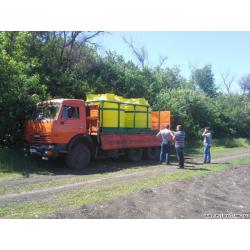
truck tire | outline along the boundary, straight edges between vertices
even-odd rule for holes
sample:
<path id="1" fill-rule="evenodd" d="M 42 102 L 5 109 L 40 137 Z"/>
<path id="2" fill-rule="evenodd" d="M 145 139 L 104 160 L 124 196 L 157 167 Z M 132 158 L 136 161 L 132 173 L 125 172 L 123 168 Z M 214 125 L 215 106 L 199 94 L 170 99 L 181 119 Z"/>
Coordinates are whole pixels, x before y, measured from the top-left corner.
<path id="1" fill-rule="evenodd" d="M 136 149 L 127 149 L 125 155 L 126 159 L 131 162 L 136 162 L 142 159 L 143 153 L 143 149 L 139 148 L 134 148 Z"/>
<path id="2" fill-rule="evenodd" d="M 90 161 L 91 155 L 88 147 L 82 144 L 78 144 L 72 148 L 70 152 L 66 157 L 66 163 L 69 168 L 74 169 L 81 169 L 87 167 Z"/>
<path id="3" fill-rule="evenodd" d="M 144 153 L 144 155 L 145 159 L 150 160 L 157 160 L 159 158 L 160 152 L 160 148 L 158 147 L 148 147 L 150 148 L 145 148 Z"/>

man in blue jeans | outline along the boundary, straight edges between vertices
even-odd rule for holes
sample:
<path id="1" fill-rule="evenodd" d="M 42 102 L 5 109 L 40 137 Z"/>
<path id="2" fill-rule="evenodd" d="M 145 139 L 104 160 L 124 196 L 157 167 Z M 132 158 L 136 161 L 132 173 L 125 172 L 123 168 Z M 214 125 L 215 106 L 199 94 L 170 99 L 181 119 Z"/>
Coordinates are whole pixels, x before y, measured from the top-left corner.
<path id="1" fill-rule="evenodd" d="M 159 133 L 155 136 L 157 136 L 161 135 L 162 137 L 161 149 L 160 156 L 160 161 L 159 163 L 161 164 L 165 162 L 168 166 L 170 163 L 169 155 L 170 151 L 170 145 L 172 138 L 171 132 L 170 130 L 170 126 L 167 124 L 165 128 L 165 129 L 159 131 Z"/>
<path id="2" fill-rule="evenodd" d="M 174 136 L 175 144 L 176 154 L 179 166 L 179 168 L 184 168 L 184 150 L 185 132 L 183 130 L 182 125 L 177 125 L 176 132 L 174 132 Z"/>
<path id="3" fill-rule="evenodd" d="M 212 143 L 212 137 L 209 127 L 206 127 L 202 135 L 204 138 L 204 159 L 203 163 L 206 164 L 206 163 L 210 164 L 211 162 L 211 155 L 210 150 Z"/>

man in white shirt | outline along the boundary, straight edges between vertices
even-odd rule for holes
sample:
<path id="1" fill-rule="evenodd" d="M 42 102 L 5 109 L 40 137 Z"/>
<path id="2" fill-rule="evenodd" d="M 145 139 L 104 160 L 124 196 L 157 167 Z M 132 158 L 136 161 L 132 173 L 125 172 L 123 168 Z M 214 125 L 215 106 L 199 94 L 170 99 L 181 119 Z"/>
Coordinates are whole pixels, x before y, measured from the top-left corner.
<path id="1" fill-rule="evenodd" d="M 170 164 L 169 154 L 170 152 L 170 145 L 172 138 L 172 132 L 170 131 L 170 127 L 168 123 L 165 128 L 165 129 L 159 131 L 156 136 L 160 136 L 161 134 L 162 138 L 161 148 L 160 157 L 160 162 L 158 163 L 162 164 L 164 161 L 166 164 Z"/>

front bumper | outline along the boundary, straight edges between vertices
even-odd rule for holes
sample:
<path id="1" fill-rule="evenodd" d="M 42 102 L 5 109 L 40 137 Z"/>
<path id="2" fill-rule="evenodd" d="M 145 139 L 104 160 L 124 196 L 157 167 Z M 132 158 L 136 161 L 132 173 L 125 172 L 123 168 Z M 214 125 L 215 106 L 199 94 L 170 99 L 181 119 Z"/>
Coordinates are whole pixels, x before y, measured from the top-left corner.
<path id="1" fill-rule="evenodd" d="M 42 157 L 42 159 L 47 160 L 50 158 L 58 158 L 61 152 L 63 147 L 62 145 L 48 144 L 25 144 L 23 149 L 26 156 L 27 155 L 36 155 Z"/>

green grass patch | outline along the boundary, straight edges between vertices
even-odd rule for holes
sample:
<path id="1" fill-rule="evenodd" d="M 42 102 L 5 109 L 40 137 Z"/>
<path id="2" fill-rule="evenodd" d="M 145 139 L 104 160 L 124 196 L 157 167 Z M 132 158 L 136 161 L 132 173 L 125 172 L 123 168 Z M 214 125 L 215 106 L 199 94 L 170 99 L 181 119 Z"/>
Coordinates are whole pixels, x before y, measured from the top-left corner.
<path id="1" fill-rule="evenodd" d="M 213 139 L 212 143 L 213 143 L 211 150 L 215 153 L 218 152 L 225 152 L 233 148 L 250 148 L 250 139 L 242 138 L 223 138 L 219 139 Z M 191 154 L 199 154 L 203 152 L 203 140 L 201 139 L 202 140 L 188 141 L 186 143 L 185 152 Z"/>
<path id="2" fill-rule="evenodd" d="M 79 176 L 75 176 L 67 178 L 58 179 L 58 180 L 54 179 L 46 181 L 39 181 L 31 183 L 27 183 L 17 184 L 12 186 L 6 187 L 0 187 L 0 195 L 12 194 L 13 193 L 18 193 L 37 190 L 63 186 L 66 185 L 75 184 L 81 182 L 89 181 L 94 180 L 100 178 L 109 178 L 117 176 L 129 174 L 134 173 L 142 172 L 159 169 L 163 167 L 160 165 L 151 165 L 153 166 L 139 167 L 132 167 L 127 169 L 123 169 L 116 172 L 97 174 L 85 175 Z"/>
<path id="3" fill-rule="evenodd" d="M 93 188 L 83 189 L 67 193 L 60 194 L 56 196 L 53 196 L 48 199 L 40 201 L 19 203 L 17 202 L 13 202 L 0 208 L 0 217 L 5 218 L 34 218 L 55 212 L 60 212 L 67 208 L 78 208 L 84 205 L 92 204 L 127 195 L 145 188 L 153 188 L 172 181 L 176 181 L 190 178 L 224 170 L 244 164 L 250 164 L 250 157 L 247 158 L 235 160 L 227 164 L 205 165 L 201 168 L 193 169 L 195 170 L 188 169 L 180 170 L 176 172 L 156 175 L 134 181 L 104 185 Z"/>
<path id="4" fill-rule="evenodd" d="M 238 147 L 250 147 L 250 139 L 242 138 L 223 138 L 221 139 L 217 139 L 213 140 L 213 145 L 216 147 L 233 148 Z"/>
<path id="5" fill-rule="evenodd" d="M 43 161 L 38 157 L 29 156 L 29 157 L 24 156 L 24 152 L 20 149 L 16 149 L 0 148 L 0 178 L 11 178 L 24 177 L 28 177 L 31 175 L 49 174 L 49 173 L 58 168 L 58 163 L 56 164 L 52 161 Z"/>

